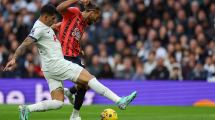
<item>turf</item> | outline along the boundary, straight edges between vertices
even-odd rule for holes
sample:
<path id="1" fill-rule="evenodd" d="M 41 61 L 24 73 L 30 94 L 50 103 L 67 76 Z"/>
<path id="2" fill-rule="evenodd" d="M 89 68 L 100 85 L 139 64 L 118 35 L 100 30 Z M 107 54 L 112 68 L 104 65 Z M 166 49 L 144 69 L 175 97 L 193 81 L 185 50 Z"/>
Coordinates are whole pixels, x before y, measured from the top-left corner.
<path id="1" fill-rule="evenodd" d="M 129 106 L 127 110 L 123 111 L 119 110 L 117 107 L 113 106 L 102 106 L 95 105 L 91 106 L 84 106 L 82 109 L 81 114 L 82 120 L 100 120 L 100 113 L 106 108 L 111 108 L 117 111 L 119 118 L 119 120 L 215 120 L 215 108 L 201 107 L 167 107 L 161 106 L 157 107 L 147 106 Z M 69 117 L 72 110 L 72 106 L 65 106 L 61 109 L 56 111 L 43 112 L 33 113 L 30 116 L 30 120 L 69 120 Z M 18 115 L 17 106 L 15 105 L 0 105 L 0 120 L 18 120 Z"/>

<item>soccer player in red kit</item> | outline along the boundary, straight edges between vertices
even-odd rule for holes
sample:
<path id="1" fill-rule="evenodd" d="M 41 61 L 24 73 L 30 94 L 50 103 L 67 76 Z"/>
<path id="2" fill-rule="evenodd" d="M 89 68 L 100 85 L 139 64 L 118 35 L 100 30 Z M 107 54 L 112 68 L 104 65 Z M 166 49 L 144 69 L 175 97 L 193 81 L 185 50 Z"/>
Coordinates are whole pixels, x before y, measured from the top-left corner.
<path id="1" fill-rule="evenodd" d="M 97 21 L 100 15 L 100 11 L 99 8 L 94 5 L 88 0 L 68 0 L 63 2 L 57 7 L 57 11 L 61 14 L 63 18 L 61 23 L 58 23 L 57 26 L 59 27 L 58 32 L 58 36 L 61 43 L 62 49 L 64 56 L 65 59 L 78 64 L 83 67 L 85 67 L 84 66 L 81 61 L 80 56 L 82 54 L 81 50 L 80 41 L 83 33 L 86 27 L 93 23 Z M 80 86 L 75 86 L 69 89 L 65 89 L 65 95 L 70 96 L 67 94 L 75 94 L 74 108 L 70 120 L 78 120 L 80 119 L 79 114 L 80 109 L 83 103 L 86 92 L 88 87 L 78 85 Z M 81 12 L 79 8 L 77 7 L 71 7 L 69 6 L 74 5 L 79 3 L 85 5 L 85 11 Z"/>

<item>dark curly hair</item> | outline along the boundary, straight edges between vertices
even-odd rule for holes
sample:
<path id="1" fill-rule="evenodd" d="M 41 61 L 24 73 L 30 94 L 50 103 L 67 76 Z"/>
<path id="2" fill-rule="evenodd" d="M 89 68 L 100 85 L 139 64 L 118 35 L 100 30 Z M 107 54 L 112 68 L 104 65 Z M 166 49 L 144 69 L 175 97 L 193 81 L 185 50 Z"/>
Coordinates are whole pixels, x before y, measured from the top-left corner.
<path id="1" fill-rule="evenodd" d="M 91 0 L 90 3 L 86 6 L 84 6 L 85 11 L 100 11 L 99 5 L 98 7 L 95 3 L 94 4 Z"/>

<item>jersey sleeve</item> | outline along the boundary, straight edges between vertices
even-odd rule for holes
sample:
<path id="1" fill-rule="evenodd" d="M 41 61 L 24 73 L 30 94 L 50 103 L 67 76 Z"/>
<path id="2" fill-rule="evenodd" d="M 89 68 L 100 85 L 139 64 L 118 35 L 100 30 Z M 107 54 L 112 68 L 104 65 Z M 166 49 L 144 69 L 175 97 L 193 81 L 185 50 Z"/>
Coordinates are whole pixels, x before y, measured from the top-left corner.
<path id="1" fill-rule="evenodd" d="M 40 28 L 32 28 L 30 34 L 28 36 L 34 40 L 35 42 L 38 41 L 39 38 L 41 37 L 42 31 Z"/>

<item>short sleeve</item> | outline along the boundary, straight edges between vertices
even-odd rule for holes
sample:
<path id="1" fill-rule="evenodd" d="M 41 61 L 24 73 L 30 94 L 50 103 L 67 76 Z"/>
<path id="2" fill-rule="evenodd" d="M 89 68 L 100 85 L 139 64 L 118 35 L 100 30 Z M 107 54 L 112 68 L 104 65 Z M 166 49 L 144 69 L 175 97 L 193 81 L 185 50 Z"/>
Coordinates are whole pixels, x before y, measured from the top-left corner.
<path id="1" fill-rule="evenodd" d="M 41 33 L 42 33 L 40 29 L 38 28 L 32 28 L 30 34 L 28 36 L 34 40 L 35 42 L 39 40 L 38 39 L 41 37 Z"/>

